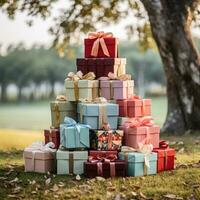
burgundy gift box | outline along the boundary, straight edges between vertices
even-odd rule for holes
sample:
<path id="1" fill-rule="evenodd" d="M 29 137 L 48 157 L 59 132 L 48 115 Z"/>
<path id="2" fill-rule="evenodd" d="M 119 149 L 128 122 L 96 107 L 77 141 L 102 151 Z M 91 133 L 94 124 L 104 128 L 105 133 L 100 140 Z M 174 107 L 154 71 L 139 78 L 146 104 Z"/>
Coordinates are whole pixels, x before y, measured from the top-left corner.
<path id="1" fill-rule="evenodd" d="M 90 58 L 94 57 L 103 58 L 109 57 L 114 58 L 118 57 L 118 39 L 113 37 L 108 37 L 106 38 L 102 38 L 104 41 L 109 54 L 109 56 L 105 55 L 102 48 L 101 44 L 99 44 L 98 51 L 96 56 L 92 56 L 92 49 L 95 41 L 99 39 L 100 38 L 96 38 L 92 39 L 88 38 L 84 39 L 84 45 L 85 49 L 84 54 L 85 52 L 85 58 Z"/>
<path id="2" fill-rule="evenodd" d="M 126 59 L 124 58 L 77 58 L 76 63 L 77 67 L 77 71 L 82 71 L 82 72 L 84 75 L 88 73 L 89 72 L 94 72 L 96 76 L 96 78 L 105 77 L 105 76 L 107 77 L 109 72 L 111 72 L 115 74 L 117 76 L 119 76 L 126 73 L 125 64 L 126 66 Z"/>
<path id="3" fill-rule="evenodd" d="M 51 130 L 46 130 L 46 129 L 44 130 L 45 144 L 50 143 L 48 142 L 53 142 L 55 144 L 55 148 L 58 149 L 60 145 L 60 133 L 59 129 L 53 128 L 49 129 Z"/>
<path id="4" fill-rule="evenodd" d="M 101 176 L 105 178 L 114 177 L 122 177 L 126 176 L 126 162 L 122 160 L 116 160 L 113 162 L 98 162 L 94 163 L 90 162 L 85 162 L 84 165 L 84 173 L 87 178 L 93 178 L 97 176 Z"/>

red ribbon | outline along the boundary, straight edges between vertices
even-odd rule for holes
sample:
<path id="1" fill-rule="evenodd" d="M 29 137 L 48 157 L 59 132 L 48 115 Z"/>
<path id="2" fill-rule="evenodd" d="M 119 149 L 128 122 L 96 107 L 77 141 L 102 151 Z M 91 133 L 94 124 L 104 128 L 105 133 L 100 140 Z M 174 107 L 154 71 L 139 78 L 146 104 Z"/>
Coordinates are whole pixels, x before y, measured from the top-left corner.
<path id="1" fill-rule="evenodd" d="M 165 149 L 169 148 L 169 143 L 167 141 L 163 140 L 159 142 L 159 148 Z"/>

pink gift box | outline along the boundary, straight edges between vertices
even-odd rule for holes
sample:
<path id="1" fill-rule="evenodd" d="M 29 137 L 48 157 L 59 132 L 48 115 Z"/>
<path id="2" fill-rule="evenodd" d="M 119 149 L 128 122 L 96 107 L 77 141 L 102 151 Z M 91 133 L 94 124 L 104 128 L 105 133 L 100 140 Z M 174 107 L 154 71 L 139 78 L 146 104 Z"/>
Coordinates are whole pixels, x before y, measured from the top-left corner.
<path id="1" fill-rule="evenodd" d="M 44 173 L 51 172 L 55 171 L 55 152 L 44 152 L 39 150 L 35 151 L 26 149 L 24 150 L 25 168 L 25 172 L 33 172 Z"/>
<path id="2" fill-rule="evenodd" d="M 144 141 L 148 134 L 150 139 L 150 143 L 152 144 L 154 148 L 158 148 L 159 147 L 160 131 L 160 127 L 156 125 L 154 125 L 150 127 L 146 126 L 143 126 L 131 128 L 131 127 L 120 126 L 119 129 L 125 130 L 124 131 L 124 139 L 123 141 L 125 146 L 130 146 L 130 147 L 138 149 L 138 143 L 140 143 Z"/>
<path id="3" fill-rule="evenodd" d="M 101 81 L 100 82 L 100 95 L 108 100 L 116 99 L 114 100 L 121 99 L 126 99 L 133 95 L 134 91 L 134 81 L 132 80 L 123 81 L 121 80 L 105 80 Z"/>

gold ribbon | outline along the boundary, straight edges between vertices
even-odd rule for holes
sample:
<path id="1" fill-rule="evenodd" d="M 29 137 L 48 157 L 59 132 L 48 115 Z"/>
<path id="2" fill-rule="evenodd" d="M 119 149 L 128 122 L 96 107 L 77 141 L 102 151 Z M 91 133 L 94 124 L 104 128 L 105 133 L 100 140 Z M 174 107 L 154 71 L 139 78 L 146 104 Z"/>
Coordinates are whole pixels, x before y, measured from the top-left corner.
<path id="1" fill-rule="evenodd" d="M 95 75 L 93 72 L 90 72 L 86 74 L 83 77 L 83 73 L 80 71 L 79 70 L 76 74 L 72 72 L 69 72 L 66 79 L 64 80 L 68 81 L 69 80 L 74 82 L 74 92 L 75 100 L 77 101 L 79 98 L 79 94 L 78 81 L 81 80 L 94 80 L 96 76 Z"/>
<path id="2" fill-rule="evenodd" d="M 105 56 L 110 57 L 110 55 L 104 39 L 105 38 L 112 38 L 113 36 L 114 35 L 110 32 L 104 33 L 106 32 L 95 32 L 93 33 L 89 33 L 88 36 L 89 39 L 95 39 L 94 43 L 93 44 L 91 52 L 91 56 L 97 57 L 100 45 L 102 49 L 102 50 Z"/>
<path id="3" fill-rule="evenodd" d="M 165 169 L 167 169 L 168 158 L 166 148 L 164 151 L 164 157 Z"/>

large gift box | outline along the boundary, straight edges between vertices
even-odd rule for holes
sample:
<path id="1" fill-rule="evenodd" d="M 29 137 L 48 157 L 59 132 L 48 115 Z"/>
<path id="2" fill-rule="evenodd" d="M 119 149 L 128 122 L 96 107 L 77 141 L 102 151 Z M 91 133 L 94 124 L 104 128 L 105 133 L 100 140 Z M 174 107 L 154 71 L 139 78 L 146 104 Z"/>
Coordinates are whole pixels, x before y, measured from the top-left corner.
<path id="1" fill-rule="evenodd" d="M 116 99 L 114 100 L 122 99 L 126 99 L 132 96 L 133 96 L 134 92 L 134 81 L 132 80 L 103 80 L 101 81 L 100 82 L 100 93 L 102 97 L 104 97 L 109 100 Z"/>
<path id="2" fill-rule="evenodd" d="M 146 159 L 147 161 L 147 158 L 145 158 L 145 154 L 138 152 L 120 152 L 119 155 L 119 159 L 125 160 L 127 163 L 127 175 L 130 176 L 139 176 L 155 174 L 157 173 L 157 154 L 155 153 L 151 153 L 148 158 L 149 162 L 148 166 L 145 162 Z"/>
<path id="3" fill-rule="evenodd" d="M 31 145 L 31 146 L 24 149 L 23 155 L 25 162 L 25 172 L 36 172 L 41 173 L 54 172 L 55 170 L 56 165 L 55 164 L 55 150 L 52 149 L 48 147 L 49 142 L 46 146 L 41 142 L 36 142 Z"/>
<path id="4" fill-rule="evenodd" d="M 129 118 L 138 117 L 147 116 L 151 116 L 151 99 L 141 99 L 141 98 L 137 96 L 134 96 L 128 99 L 121 100 L 117 100 L 117 104 L 119 105 L 119 116 L 122 117 L 131 117 Z"/>
<path id="5" fill-rule="evenodd" d="M 83 163 L 87 161 L 88 157 L 88 152 L 86 151 L 66 151 L 58 150 L 56 154 L 57 164 L 57 174 L 82 174 L 84 173 L 83 168 L 84 170 L 84 166 Z"/>
<path id="6" fill-rule="evenodd" d="M 59 129 L 55 128 L 50 128 L 50 130 L 48 129 L 49 130 L 45 129 L 44 131 L 45 143 L 46 144 L 50 142 L 53 142 L 55 146 L 56 149 L 58 149 L 60 145 L 60 133 Z"/>
<path id="7" fill-rule="evenodd" d="M 90 147 L 89 134 L 89 126 L 84 124 L 80 124 L 76 123 L 76 121 L 71 118 L 66 117 L 64 120 L 64 124 L 63 122 L 60 126 L 60 143 L 62 147 L 69 149 L 84 148 L 88 148 Z"/>
<path id="8" fill-rule="evenodd" d="M 94 103 L 78 103 L 78 110 L 77 108 L 78 115 L 78 119 L 80 123 L 86 124 L 90 125 L 92 129 L 101 129 L 103 124 L 105 123 L 109 123 L 110 125 L 110 129 L 116 130 L 117 129 L 118 113 L 119 113 L 118 106 L 117 104 L 106 103 L 96 102 L 98 103 L 92 102 Z"/>
<path id="9" fill-rule="evenodd" d="M 155 148 L 154 147 L 153 152 L 157 153 L 158 160 L 157 161 L 157 171 L 160 172 L 167 170 L 171 170 L 174 169 L 175 154 L 175 150 L 173 148 L 169 148 L 168 144 L 164 141 L 161 141 L 160 144 L 164 142 L 168 145 L 163 148 L 162 145 L 158 145 L 161 147 L 157 148 Z"/>
<path id="10" fill-rule="evenodd" d="M 98 150 L 120 150 L 120 149 L 122 145 L 123 131 L 121 130 L 99 130 L 97 131 L 98 143 Z"/>
<path id="11" fill-rule="evenodd" d="M 160 128 L 158 125 L 154 125 L 151 118 L 138 118 L 140 119 L 135 119 L 129 122 L 127 122 L 121 126 L 120 125 L 120 129 L 124 130 L 124 145 L 134 148 L 138 149 L 139 145 L 139 143 L 143 143 L 144 141 L 148 140 L 148 142 L 152 144 L 154 148 L 158 148 L 159 146 L 160 132 Z"/>
<path id="12" fill-rule="evenodd" d="M 69 101 L 76 101 L 83 98 L 87 98 L 92 100 L 98 97 L 98 93 L 99 81 L 97 80 L 75 80 L 65 79 L 65 86 L 66 90 L 67 98 Z"/>
<path id="13" fill-rule="evenodd" d="M 82 72 L 84 75 L 90 72 L 94 72 L 94 75 L 95 73 L 97 79 L 101 77 L 105 77 L 108 76 L 109 72 L 111 72 L 115 74 L 117 76 L 119 76 L 123 74 L 126 74 L 126 59 L 124 58 L 79 58 L 76 60 L 77 70 L 78 71 L 82 71 Z"/>
<path id="14" fill-rule="evenodd" d="M 85 38 L 84 42 L 85 52 L 85 58 L 97 57 L 102 58 L 109 57 L 113 58 L 118 57 L 118 39 L 114 37 L 112 33 L 97 32 L 95 33 L 89 33 L 88 38 Z"/>
<path id="15" fill-rule="evenodd" d="M 57 100 L 50 103 L 51 111 L 51 115 L 52 127 L 58 128 L 63 121 L 66 116 L 70 117 L 76 120 L 76 110 L 77 108 L 76 103 L 67 101 L 66 100 L 62 100 L 58 98 L 57 99 Z"/>

